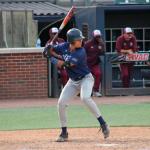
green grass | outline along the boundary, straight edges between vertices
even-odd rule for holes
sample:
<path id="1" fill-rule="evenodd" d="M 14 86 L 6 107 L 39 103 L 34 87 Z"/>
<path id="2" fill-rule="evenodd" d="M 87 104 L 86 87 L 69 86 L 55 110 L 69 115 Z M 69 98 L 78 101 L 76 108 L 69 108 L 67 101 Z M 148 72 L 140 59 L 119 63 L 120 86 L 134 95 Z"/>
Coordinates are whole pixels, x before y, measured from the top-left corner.
<path id="1" fill-rule="evenodd" d="M 0 110 L 0 130 L 6 130 L 27 129 L 31 129 L 50 128 L 58 128 L 59 126 L 59 121 L 57 113 L 57 108 L 54 106 L 50 107 L 21 108 L 1 109 Z M 128 105 L 122 104 L 104 105 L 100 106 L 101 111 L 104 117 L 108 123 L 112 126 L 150 126 L 150 103 L 144 103 L 140 104 L 136 104 Z M 68 111 L 68 126 L 71 127 L 93 127 L 98 126 L 98 122 L 97 121 L 88 110 L 85 106 L 69 106 Z"/>

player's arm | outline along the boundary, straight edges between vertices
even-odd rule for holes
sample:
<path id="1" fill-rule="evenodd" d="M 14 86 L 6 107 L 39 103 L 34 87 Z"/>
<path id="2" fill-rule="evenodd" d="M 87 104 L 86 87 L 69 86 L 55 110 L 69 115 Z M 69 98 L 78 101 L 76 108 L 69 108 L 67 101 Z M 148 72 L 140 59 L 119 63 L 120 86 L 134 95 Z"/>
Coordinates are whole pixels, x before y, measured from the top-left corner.
<path id="1" fill-rule="evenodd" d="M 126 50 L 128 49 L 124 49 L 122 48 L 123 42 L 119 37 L 116 42 L 116 49 L 119 54 L 128 54 L 132 53 L 132 50 L 130 49 Z"/>
<path id="2" fill-rule="evenodd" d="M 56 52 L 53 45 L 49 44 L 47 44 L 44 49 L 43 54 L 43 56 L 48 58 L 55 57 L 59 59 L 62 59 L 61 55 L 57 54 L 59 53 L 57 51 L 60 51 L 59 50 L 58 48 Z"/>
<path id="3" fill-rule="evenodd" d="M 122 49 L 122 42 L 119 37 L 118 39 L 117 37 L 116 45 L 116 49 L 119 54 L 125 53 L 124 49 Z"/>
<path id="4" fill-rule="evenodd" d="M 125 50 L 124 49 L 120 50 L 123 52 L 121 53 L 131 54 L 135 52 L 137 52 L 138 48 L 137 47 L 137 41 L 135 37 L 133 37 L 133 49 L 129 49 Z"/>
<path id="5" fill-rule="evenodd" d="M 52 64 L 54 64 L 59 68 L 65 67 L 68 68 L 75 67 L 75 64 L 71 63 L 70 61 L 60 60 L 54 57 L 51 57 L 50 59 Z"/>
<path id="6" fill-rule="evenodd" d="M 122 49 L 119 51 L 123 54 L 132 54 L 133 52 L 133 50 L 131 49 L 126 49 L 128 50 Z"/>
<path id="7" fill-rule="evenodd" d="M 62 56 L 58 54 L 57 53 L 54 47 L 53 46 L 48 50 L 50 51 L 50 55 L 56 58 L 61 59 L 62 59 Z"/>

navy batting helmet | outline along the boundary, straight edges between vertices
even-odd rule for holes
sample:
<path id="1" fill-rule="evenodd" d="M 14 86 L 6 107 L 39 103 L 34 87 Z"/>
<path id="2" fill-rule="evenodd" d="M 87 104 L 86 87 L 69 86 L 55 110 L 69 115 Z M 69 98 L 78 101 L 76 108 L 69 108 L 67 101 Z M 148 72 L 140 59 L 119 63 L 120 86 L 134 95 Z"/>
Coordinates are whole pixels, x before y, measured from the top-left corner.
<path id="1" fill-rule="evenodd" d="M 74 42 L 76 40 L 80 40 L 84 39 L 84 36 L 83 36 L 81 31 L 80 30 L 76 28 L 71 28 L 73 29 L 68 30 L 67 35 L 67 41 L 70 43 Z"/>

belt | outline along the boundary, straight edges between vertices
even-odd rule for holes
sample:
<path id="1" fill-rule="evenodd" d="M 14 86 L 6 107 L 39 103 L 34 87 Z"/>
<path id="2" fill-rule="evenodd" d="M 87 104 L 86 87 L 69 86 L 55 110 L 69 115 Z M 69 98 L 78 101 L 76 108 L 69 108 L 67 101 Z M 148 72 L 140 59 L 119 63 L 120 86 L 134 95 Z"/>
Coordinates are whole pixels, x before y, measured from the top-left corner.
<path id="1" fill-rule="evenodd" d="M 77 81 L 81 80 L 86 76 L 80 76 L 71 80 L 76 81 Z"/>

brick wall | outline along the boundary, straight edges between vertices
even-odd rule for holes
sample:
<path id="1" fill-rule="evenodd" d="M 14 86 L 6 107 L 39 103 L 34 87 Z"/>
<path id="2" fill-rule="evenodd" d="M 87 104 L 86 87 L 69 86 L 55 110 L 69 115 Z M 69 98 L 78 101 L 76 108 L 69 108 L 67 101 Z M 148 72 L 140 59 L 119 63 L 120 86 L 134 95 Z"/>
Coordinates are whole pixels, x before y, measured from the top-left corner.
<path id="1" fill-rule="evenodd" d="M 47 61 L 46 59 L 42 57 L 42 53 L 40 52 L 18 53 L 14 52 L 16 53 L 0 53 L 0 99 L 6 99 L 25 98 L 36 98 L 47 97 L 48 95 L 48 90 L 47 71 Z"/>

